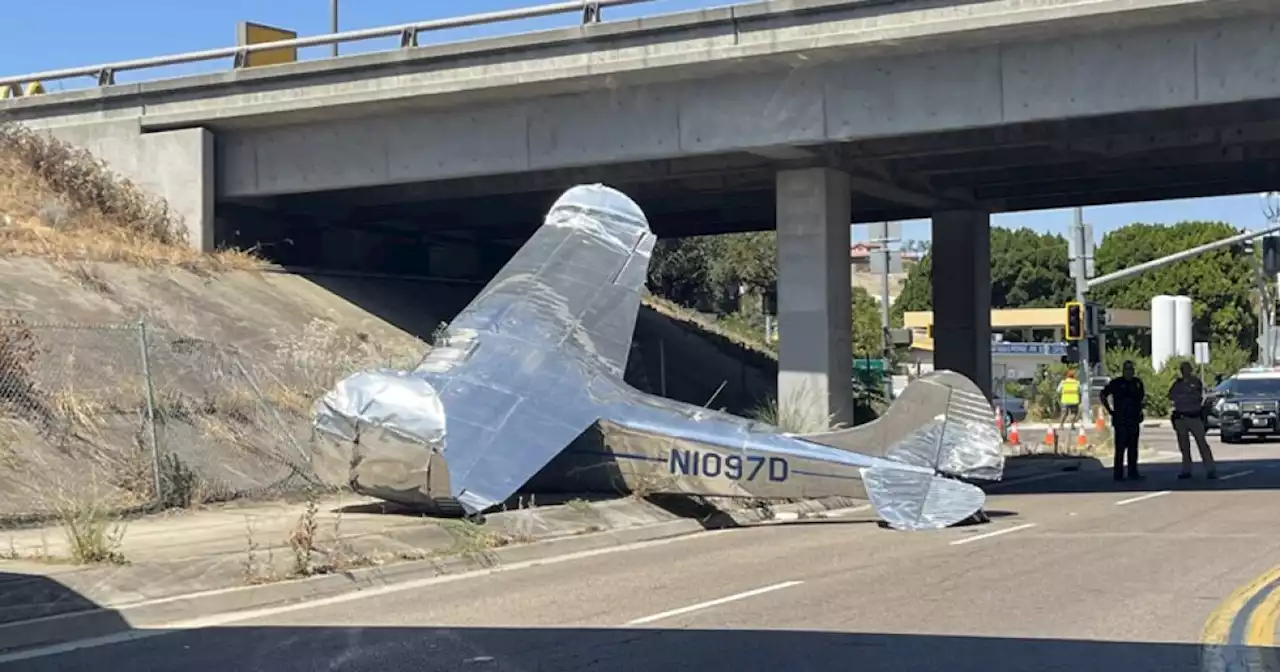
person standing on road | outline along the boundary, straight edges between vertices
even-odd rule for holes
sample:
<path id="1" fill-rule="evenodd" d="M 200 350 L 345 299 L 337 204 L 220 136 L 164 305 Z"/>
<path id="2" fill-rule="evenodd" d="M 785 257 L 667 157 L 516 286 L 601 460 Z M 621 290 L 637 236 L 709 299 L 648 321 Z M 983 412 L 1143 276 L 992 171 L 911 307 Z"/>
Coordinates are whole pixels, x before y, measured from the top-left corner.
<path id="1" fill-rule="evenodd" d="M 1178 479 L 1189 479 L 1192 475 L 1192 459 L 1190 451 L 1190 437 L 1194 437 L 1208 479 L 1216 479 L 1216 466 L 1212 452 L 1207 442 L 1203 402 L 1203 382 L 1194 375 L 1191 363 L 1184 361 L 1180 367 L 1181 377 L 1175 381 L 1167 394 L 1173 403 L 1172 420 L 1182 458 L 1182 467 Z"/>
<path id="2" fill-rule="evenodd" d="M 1114 480 L 1120 481 L 1125 479 L 1125 463 L 1127 454 L 1127 475 L 1130 480 L 1142 480 L 1138 467 L 1138 448 L 1141 425 L 1144 418 L 1145 389 L 1142 380 L 1136 377 L 1134 363 L 1127 359 L 1123 364 L 1122 377 L 1110 380 L 1099 395 L 1101 403 L 1112 420 L 1114 436 Z"/>
<path id="3" fill-rule="evenodd" d="M 1068 369 L 1064 378 L 1057 387 L 1061 412 L 1058 429 L 1060 433 L 1069 415 L 1071 418 L 1071 429 L 1075 430 L 1079 415 L 1080 393 L 1080 382 L 1076 380 L 1074 370 Z"/>

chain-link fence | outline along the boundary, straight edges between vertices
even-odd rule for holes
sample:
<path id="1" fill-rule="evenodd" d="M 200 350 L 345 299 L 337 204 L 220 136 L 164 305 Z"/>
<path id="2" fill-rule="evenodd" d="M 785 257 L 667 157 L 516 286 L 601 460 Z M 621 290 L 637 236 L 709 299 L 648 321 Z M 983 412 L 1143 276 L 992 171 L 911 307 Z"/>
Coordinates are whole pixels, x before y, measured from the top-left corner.
<path id="1" fill-rule="evenodd" d="M 0 522 L 47 517 L 67 505 L 88 500 L 117 509 L 187 506 L 195 503 L 289 493 L 315 483 L 308 466 L 309 412 L 315 386 L 296 382 L 298 371 L 275 371 L 234 349 L 154 328 L 144 323 L 89 325 L 0 322 Z M 331 384 L 333 373 L 327 371 L 316 376 Z"/>

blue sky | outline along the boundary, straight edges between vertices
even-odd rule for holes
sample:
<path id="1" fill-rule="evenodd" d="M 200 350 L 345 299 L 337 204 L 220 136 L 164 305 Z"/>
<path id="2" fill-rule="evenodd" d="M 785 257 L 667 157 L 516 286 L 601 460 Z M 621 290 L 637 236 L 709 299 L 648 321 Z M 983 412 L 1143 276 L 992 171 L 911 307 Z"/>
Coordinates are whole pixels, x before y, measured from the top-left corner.
<path id="1" fill-rule="evenodd" d="M 47 0 L 29 3 L 16 0 L 5 1 L 5 36 L 0 42 L 0 73 L 14 75 L 234 45 L 236 24 L 243 19 L 298 31 L 300 37 L 329 31 L 329 0 L 221 0 L 217 2 L 161 0 L 131 0 L 122 3 L 99 0 Z M 1085 212 L 1098 238 L 1108 230 L 1136 221 L 1169 223 L 1187 219 L 1225 220 L 1239 227 L 1258 228 L 1265 222 L 1257 195 L 1092 207 Z M 435 0 L 343 0 L 340 9 L 342 30 L 377 27 L 541 4 L 548 0 L 469 0 L 460 3 Z M 579 20 L 574 14 L 445 31 L 419 37 L 421 42 L 442 42 L 571 25 Z M 724 0 L 652 0 L 647 3 L 605 10 L 606 20 L 733 4 Z M 1008 227 L 1026 226 L 1041 231 L 1064 232 L 1073 218 L 1069 209 L 997 215 L 993 223 Z M 226 69 L 230 62 L 220 61 L 118 74 L 119 83 Z M 389 38 L 341 45 L 342 54 L 395 48 L 397 41 Z M 928 239 L 929 225 L 924 220 L 903 223 L 902 234 L 907 239 Z M 49 90 L 86 87 L 94 83 L 88 78 L 47 83 Z M 304 50 L 300 58 L 325 57 L 328 46 Z M 856 226 L 853 238 L 866 237 Z"/>

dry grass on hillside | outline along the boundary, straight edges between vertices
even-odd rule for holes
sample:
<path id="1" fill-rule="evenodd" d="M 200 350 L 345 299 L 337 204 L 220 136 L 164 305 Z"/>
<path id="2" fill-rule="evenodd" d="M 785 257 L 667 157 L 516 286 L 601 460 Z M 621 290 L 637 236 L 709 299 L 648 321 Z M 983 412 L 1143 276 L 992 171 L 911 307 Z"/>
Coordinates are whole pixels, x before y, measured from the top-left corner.
<path id="1" fill-rule="evenodd" d="M 778 355 L 761 340 L 749 338 L 693 310 L 681 306 L 669 300 L 647 292 L 643 298 L 643 303 L 660 314 L 678 323 L 692 326 L 703 332 L 717 336 L 740 348 L 764 357 L 776 360 Z"/>
<path id="2" fill-rule="evenodd" d="M 242 251 L 223 251 L 204 255 L 188 247 L 184 225 L 163 200 L 146 194 L 141 188 L 119 177 L 91 154 L 45 134 L 16 124 L 0 124 L 0 254 L 45 258 L 57 262 L 86 261 L 121 262 L 137 266 L 177 266 L 196 271 L 210 272 L 257 269 L 262 262 Z"/>
<path id="3" fill-rule="evenodd" d="M 161 320 L 148 330 L 151 395 L 139 379 L 137 339 L 126 333 L 100 329 L 36 329 L 23 322 L 33 315 L 0 316 L 0 464 L 0 522 L 56 514 L 71 528 L 62 499 L 108 512 L 146 502 L 185 507 L 205 500 L 275 495 L 313 484 L 298 456 L 307 439 L 310 405 L 338 379 L 357 370 L 379 366 L 411 367 L 428 346 L 415 338 L 376 338 L 326 316 L 270 336 L 272 353 L 256 345 L 252 352 L 175 331 Z M 260 268 L 264 262 L 239 250 L 201 253 L 188 247 L 185 226 L 165 202 L 117 175 L 89 153 L 23 126 L 0 123 L 0 256 L 40 258 L 64 270 L 83 284 L 92 284 L 100 267 L 112 263 L 144 268 L 178 268 L 203 274 Z"/>

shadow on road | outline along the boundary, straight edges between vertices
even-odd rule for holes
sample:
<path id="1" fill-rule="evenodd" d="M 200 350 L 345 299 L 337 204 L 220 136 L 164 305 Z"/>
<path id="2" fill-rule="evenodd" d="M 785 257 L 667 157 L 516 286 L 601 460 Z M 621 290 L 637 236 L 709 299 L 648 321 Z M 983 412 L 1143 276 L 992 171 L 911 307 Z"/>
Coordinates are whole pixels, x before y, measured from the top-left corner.
<path id="1" fill-rule="evenodd" d="M 464 672 L 470 670 L 501 672 L 654 671 L 844 671 L 852 670 L 980 672 L 1158 670 L 1165 672 L 1191 672 L 1201 669 L 1201 647 L 1190 644 L 1043 639 L 763 630 L 668 630 L 652 628 L 507 628 L 359 627 L 359 609 L 353 609 L 346 627 L 225 627 L 189 631 L 14 663 L 26 672 L 125 669 L 135 672 L 181 669 L 191 672 L 283 672 L 331 669 L 347 672 Z M 1252 652 L 1274 656 L 1275 650 Z"/>
<path id="2" fill-rule="evenodd" d="M 0 571 L 0 653 L 18 646 L 32 646 L 58 641 L 65 636 L 65 620 L 55 617 L 75 613 L 83 615 L 80 625 L 86 637 L 128 629 L 130 625 L 115 611 L 103 608 L 75 590 L 45 576 Z M 24 622 L 21 635 L 15 634 L 13 628 L 20 622 Z M 31 621 L 40 623 L 39 627 L 31 627 Z M 10 669 L 0 662 L 0 670 Z"/>
<path id="3" fill-rule="evenodd" d="M 1208 480 L 1197 456 L 1193 464 L 1193 478 L 1184 481 L 1177 478 L 1181 468 L 1180 462 L 1164 462 L 1138 463 L 1144 479 L 1140 481 L 1114 481 L 1110 460 L 1101 461 L 1101 469 L 1096 466 L 1057 478 L 1034 477 L 1023 481 L 1015 479 L 1006 482 L 993 484 L 984 488 L 993 495 L 1111 492 L 1146 492 L 1166 490 L 1185 491 L 1219 491 L 1280 490 L 1280 449 L 1277 459 L 1221 460 L 1221 451 L 1215 447 L 1215 454 L 1219 457 L 1218 480 Z"/>

